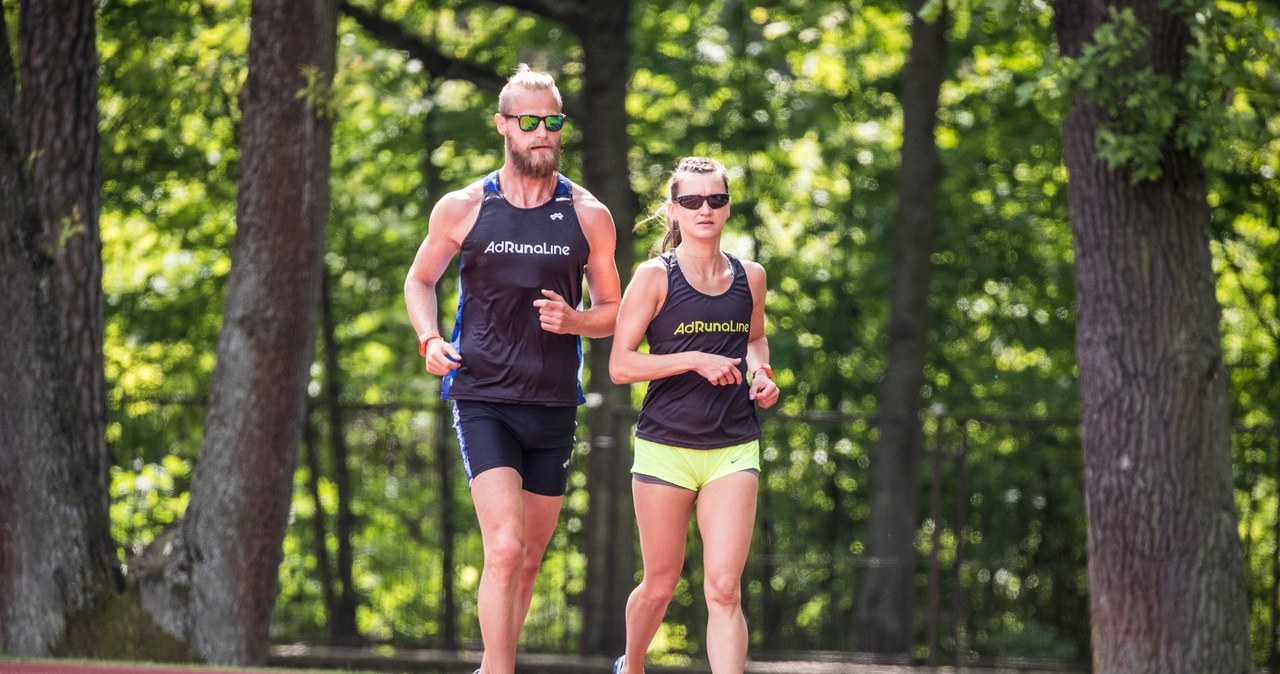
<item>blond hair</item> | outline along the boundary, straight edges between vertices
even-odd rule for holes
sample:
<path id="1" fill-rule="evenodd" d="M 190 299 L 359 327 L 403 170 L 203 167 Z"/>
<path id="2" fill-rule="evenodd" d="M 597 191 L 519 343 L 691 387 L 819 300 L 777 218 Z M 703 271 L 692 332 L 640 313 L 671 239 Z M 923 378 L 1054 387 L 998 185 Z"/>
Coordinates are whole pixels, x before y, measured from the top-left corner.
<path id="1" fill-rule="evenodd" d="M 499 113 L 512 113 L 509 109 L 510 100 L 519 91 L 549 91 L 554 95 L 558 107 L 562 107 L 563 102 L 553 77 L 549 74 L 532 70 L 527 64 L 521 63 L 500 92 L 498 102 Z"/>
<path id="2" fill-rule="evenodd" d="M 723 180 L 726 192 L 729 192 L 729 182 L 726 168 L 719 161 L 703 157 L 691 156 L 680 159 L 667 182 L 666 198 L 655 210 L 651 216 L 639 224 L 643 224 L 651 220 L 660 219 L 664 222 L 664 236 L 652 249 L 656 255 L 680 245 L 682 239 L 678 226 L 670 216 L 670 205 L 676 196 L 681 179 L 686 176 L 696 174 L 708 174 L 717 175 Z"/>

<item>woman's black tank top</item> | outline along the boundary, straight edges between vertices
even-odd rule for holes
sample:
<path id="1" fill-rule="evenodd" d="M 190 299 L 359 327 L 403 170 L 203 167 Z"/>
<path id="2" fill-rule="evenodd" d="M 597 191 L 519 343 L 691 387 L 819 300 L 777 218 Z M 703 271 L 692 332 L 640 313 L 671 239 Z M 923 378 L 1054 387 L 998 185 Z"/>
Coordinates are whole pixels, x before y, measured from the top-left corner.
<path id="1" fill-rule="evenodd" d="M 667 268 L 668 288 L 665 302 L 649 325 L 646 334 L 650 353 L 663 354 L 691 351 L 700 351 L 743 359 L 737 368 L 744 373 L 743 383 L 735 386 L 715 386 L 693 371 L 649 382 L 637 425 L 636 437 L 664 444 L 695 449 L 713 449 L 731 446 L 758 439 L 761 433 L 745 374 L 753 300 L 743 264 L 733 256 L 726 254 L 733 276 L 729 290 L 717 296 L 706 295 L 691 286 L 680 269 L 673 250 L 660 256 Z"/>

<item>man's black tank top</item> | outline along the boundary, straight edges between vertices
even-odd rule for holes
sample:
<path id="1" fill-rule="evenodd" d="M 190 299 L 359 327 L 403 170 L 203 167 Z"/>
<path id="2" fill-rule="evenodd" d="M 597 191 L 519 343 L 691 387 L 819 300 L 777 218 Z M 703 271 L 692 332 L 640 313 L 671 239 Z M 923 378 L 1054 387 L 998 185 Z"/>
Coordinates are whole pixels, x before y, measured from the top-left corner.
<path id="1" fill-rule="evenodd" d="M 729 290 L 717 296 L 706 295 L 691 286 L 680 269 L 673 250 L 660 256 L 667 269 L 668 287 L 665 301 L 645 332 L 651 354 L 699 351 L 743 359 L 737 368 L 744 373 L 743 383 L 735 386 L 716 386 L 694 371 L 649 382 L 637 424 L 636 437 L 663 444 L 696 449 L 713 449 L 727 447 L 757 439 L 762 435 L 745 375 L 753 300 L 743 264 L 733 256 L 726 254 L 733 276 Z"/>
<path id="2" fill-rule="evenodd" d="M 461 355 L 461 365 L 443 378 L 442 398 L 571 407 L 584 401 L 581 386 L 582 348 L 579 336 L 555 334 L 542 329 L 535 301 L 544 298 L 541 289 L 549 289 L 562 296 L 571 307 L 578 308 L 582 301 L 584 272 L 590 248 L 574 210 L 571 183 L 559 175 L 555 192 L 549 202 L 528 209 L 512 206 L 502 195 L 496 171 L 485 177 L 483 198 L 477 219 L 461 246 L 459 304 L 451 342 Z"/>

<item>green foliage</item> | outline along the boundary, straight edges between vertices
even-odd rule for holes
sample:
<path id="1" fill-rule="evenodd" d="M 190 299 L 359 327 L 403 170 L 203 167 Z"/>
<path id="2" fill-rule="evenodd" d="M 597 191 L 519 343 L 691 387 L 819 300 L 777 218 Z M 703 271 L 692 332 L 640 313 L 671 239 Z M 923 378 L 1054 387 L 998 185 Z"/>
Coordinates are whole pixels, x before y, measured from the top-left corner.
<path id="1" fill-rule="evenodd" d="M 1139 23 L 1131 8 L 1122 10 L 1112 7 L 1109 11 L 1109 20 L 1098 28 L 1078 59 L 1063 58 L 1062 77 L 1067 85 L 1082 90 L 1088 100 L 1102 107 L 1109 121 L 1098 130 L 1097 144 L 1099 156 L 1112 168 L 1126 166 L 1132 170 L 1134 182 L 1155 179 L 1162 174 L 1161 160 L 1165 152 L 1165 139 L 1171 136 L 1183 105 L 1177 80 L 1172 75 L 1156 73 L 1151 65 L 1141 65 L 1143 56 L 1147 54 L 1148 31 Z"/>
<path id="2" fill-rule="evenodd" d="M 72 215 L 63 218 L 57 238 L 51 245 L 53 249 L 46 251 L 50 257 L 57 257 L 64 251 L 69 240 L 76 235 L 85 232 L 83 216 L 77 203 L 73 208 Z"/>
<path id="3" fill-rule="evenodd" d="M 304 66 L 301 71 L 306 84 L 296 94 L 296 98 L 304 100 L 308 106 L 319 119 L 331 119 L 337 116 L 339 111 L 337 101 L 332 89 L 331 77 L 316 66 Z"/>
<path id="4" fill-rule="evenodd" d="M 128 467 L 113 466 L 111 470 L 111 507 L 112 533 L 115 540 L 129 543 L 128 555 L 133 556 L 141 553 L 144 547 L 151 542 L 160 531 L 176 523 L 186 508 L 192 468 L 191 463 L 175 454 L 168 454 L 157 463 L 142 463 L 142 459 L 135 459 Z"/>
<path id="5" fill-rule="evenodd" d="M 108 437 L 121 464 L 136 456 L 153 463 L 172 451 L 193 459 L 199 445 L 201 414 L 159 422 L 175 433 L 148 431 L 131 425 L 143 410 L 128 408 L 141 398 L 197 402 L 207 389 L 221 318 L 223 289 L 230 262 L 227 254 L 234 231 L 238 112 L 235 101 L 244 72 L 248 2 L 105 4 L 99 14 L 103 207 L 100 220 L 103 242 L 103 288 L 106 310 L 104 353 L 111 408 Z"/>
<path id="6" fill-rule="evenodd" d="M 1087 652 L 1088 614 L 1085 550 L 1078 543 L 1086 538 L 1078 433 L 1074 424 L 1028 421 L 963 421 L 956 446 L 974 448 L 954 470 L 968 470 L 958 482 L 971 486 L 956 504 L 957 511 L 967 514 L 961 527 L 953 524 L 950 532 L 959 562 L 958 575 L 962 602 L 973 615 L 955 648 L 979 656 L 1018 657 L 1031 655 L 1021 650 L 1021 632 L 1039 623 L 1054 633 L 1058 652 L 1071 651 L 1078 657 Z M 999 469 L 982 468 L 998 464 Z"/>
<path id="7" fill-rule="evenodd" d="M 942 195 L 942 224 L 934 257 L 932 352 L 926 399 L 958 414 L 984 414 L 1038 418 L 1073 417 L 1077 408 L 1074 361 L 1074 290 L 1070 233 L 1066 216 L 1066 174 L 1061 160 L 1060 115 L 1029 115 L 1018 99 L 1021 83 L 1035 80 L 1044 64 L 1043 51 L 1035 47 L 1051 39 L 1047 22 L 1010 23 L 1003 15 L 988 12 L 956 17 L 959 34 L 952 38 L 959 57 L 955 73 L 942 87 L 937 134 L 945 168 Z"/>
<path id="8" fill-rule="evenodd" d="M 1257 138 L 1262 123 L 1248 95 L 1258 87 L 1259 75 L 1274 65 L 1274 26 L 1268 27 L 1258 8 L 1250 4 L 1214 3 L 1206 9 L 1198 3 L 1168 2 L 1166 8 L 1186 24 L 1192 41 L 1176 73 L 1160 72 L 1148 62 L 1149 32 L 1130 9 L 1109 8 L 1109 20 L 1100 25 L 1077 58 L 1061 58 L 1058 73 L 1064 86 L 1102 108 L 1108 119 L 1098 131 L 1097 152 L 1110 168 L 1125 167 L 1131 170 L 1134 183 L 1161 177 L 1163 158 L 1170 150 L 1204 155 L 1234 138 Z"/>
<path id="9" fill-rule="evenodd" d="M 926 428 L 942 449 L 943 516 L 921 518 L 918 614 L 923 616 L 927 565 L 937 533 L 944 606 L 958 606 L 958 641 L 941 644 L 953 660 L 1033 654 L 1086 659 L 1089 637 L 1076 392 L 1073 261 L 1061 143 L 1061 82 L 1092 86 L 1116 114 L 1107 156 L 1133 169 L 1173 138 L 1207 157 L 1226 362 L 1241 431 L 1235 435 L 1238 503 L 1249 568 L 1255 649 L 1265 652 L 1276 512 L 1277 308 L 1280 129 L 1275 78 L 1276 17 L 1262 6 L 1217 4 L 1193 26 L 1199 51 L 1176 90 L 1149 73 L 1106 74 L 1129 63 L 1142 28 L 1118 13 L 1087 59 L 1055 61 L 1049 14 L 1030 1 L 949 2 L 949 72 L 939 103 L 937 131 L 943 186 L 930 298 L 925 400 L 941 413 Z M 867 484 L 879 378 L 885 366 L 889 242 L 898 202 L 913 192 L 897 181 L 901 76 L 909 37 L 902 3 L 781 1 L 767 4 L 662 0 L 633 4 L 628 99 L 631 185 L 647 209 L 654 207 L 678 156 L 711 154 L 729 165 L 734 198 L 725 249 L 765 264 L 769 277 L 768 330 L 783 403 L 766 415 L 760 518 L 744 585 L 752 648 L 852 649 L 848 625 L 866 565 Z M 500 165 L 501 140 L 489 124 L 497 97 L 464 81 L 434 79 L 406 52 L 381 45 L 346 17 L 339 24 L 338 67 L 331 90 L 310 92 L 334 115 L 332 198 L 326 255 L 340 371 L 326 372 L 320 338 L 313 372 L 310 452 L 318 453 L 318 501 L 305 462 L 298 471 L 272 636 L 320 641 L 328 637 L 319 550 L 335 559 L 337 494 L 323 390 L 332 376 L 340 386 L 350 458 L 358 625 L 373 640 L 436 647 L 443 636 L 445 578 L 456 583 L 459 636 L 465 647 L 478 643 L 474 603 L 482 552 L 451 430 L 438 401 L 438 379 L 424 374 L 401 300 L 402 277 L 425 232 L 431 203 Z M 134 551 L 181 515 L 199 447 L 235 227 L 239 87 L 244 78 L 248 1 L 106 4 L 100 10 L 104 272 L 114 534 Z M 581 95 L 582 54 L 566 28 L 511 8 L 449 0 L 429 3 L 394 0 L 378 8 L 441 51 L 503 75 L 523 61 L 554 71 L 566 96 Z M 590 496 L 579 459 L 530 613 L 526 649 L 576 651 L 586 560 L 580 551 Z M 690 662 L 705 650 L 699 545 L 691 535 L 688 568 L 654 649 L 659 662 Z M 579 131 L 569 124 L 564 172 L 580 177 Z M 456 300 L 455 272 L 442 278 L 441 311 L 447 325 Z M 639 227 L 635 253 L 642 260 L 661 232 L 649 221 Z M 445 518 L 456 530 L 453 568 L 442 568 Z M 325 540 L 316 541 L 316 517 L 326 524 Z"/>

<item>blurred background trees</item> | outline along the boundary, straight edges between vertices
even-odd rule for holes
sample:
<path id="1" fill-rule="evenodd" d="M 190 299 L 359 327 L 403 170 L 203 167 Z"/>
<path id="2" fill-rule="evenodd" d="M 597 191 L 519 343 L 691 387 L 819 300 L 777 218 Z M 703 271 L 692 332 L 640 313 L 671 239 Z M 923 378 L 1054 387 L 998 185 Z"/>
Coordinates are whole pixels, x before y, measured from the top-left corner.
<path id="1" fill-rule="evenodd" d="M 400 299 L 401 282 L 435 199 L 501 164 L 500 143 L 490 124 L 498 87 L 520 61 L 555 73 L 566 98 L 565 173 L 605 200 L 617 220 L 624 278 L 661 234 L 650 213 L 678 156 L 713 155 L 731 168 L 735 207 L 725 246 L 769 268 L 769 334 L 783 402 L 768 414 L 759 524 L 745 589 L 753 652 L 870 649 L 855 629 L 860 596 L 882 568 L 872 549 L 877 457 L 909 446 L 886 440 L 884 418 L 907 415 L 920 467 L 888 504 L 918 502 L 909 525 L 886 525 L 910 543 L 909 595 L 880 598 L 908 606 L 898 657 L 954 664 L 998 657 L 1046 657 L 1087 662 L 1091 651 L 1073 246 L 1063 142 L 1072 65 L 1058 54 L 1053 11 L 1035 2 L 923 3 L 941 41 L 933 134 L 935 191 L 907 172 L 908 77 L 918 24 L 903 2 L 507 2 L 351 2 L 341 5 L 332 90 L 331 184 L 306 410 L 270 630 L 272 640 L 466 647 L 478 641 L 473 605 L 481 551 L 437 379 L 423 373 Z M 247 0 L 170 1 L 97 6 L 104 367 L 112 533 L 128 565 L 186 512 L 201 450 L 237 235 L 251 5 Z M 1214 291 L 1221 306 L 1222 359 L 1229 381 L 1233 494 L 1239 517 L 1253 661 L 1277 668 L 1280 472 L 1277 281 L 1280 256 L 1280 127 L 1275 8 L 1269 4 L 1203 3 L 1194 77 L 1207 113 L 1188 126 L 1203 160 Z M 528 649 L 612 654 L 620 642 L 621 603 L 635 570 L 626 476 L 631 422 L 643 388 L 619 389 L 596 377 L 607 341 L 589 342 L 589 400 L 562 524 L 549 551 L 525 638 Z M 899 282 L 920 281 L 920 343 L 918 409 L 888 410 L 881 405 L 891 366 L 895 242 L 904 206 L 934 207 L 937 225 L 922 264 Z M 654 648 L 673 662 L 700 653 L 702 612 L 695 537 L 687 577 Z M 1102 152 L 1142 151 L 1129 129 Z M 7 29 L 16 36 L 18 3 L 3 2 Z"/>

